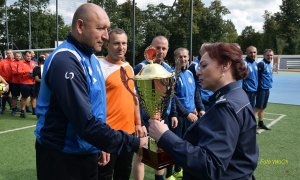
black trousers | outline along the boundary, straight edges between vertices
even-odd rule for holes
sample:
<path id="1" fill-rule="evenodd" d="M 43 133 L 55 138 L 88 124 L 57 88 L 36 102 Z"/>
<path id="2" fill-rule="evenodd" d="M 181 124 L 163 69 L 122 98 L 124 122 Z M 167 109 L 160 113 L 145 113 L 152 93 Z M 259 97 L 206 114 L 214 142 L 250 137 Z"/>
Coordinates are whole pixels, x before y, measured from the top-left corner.
<path id="1" fill-rule="evenodd" d="M 40 180 L 98 180 L 98 171 L 97 166 L 98 158 L 98 154 L 79 155 L 69 154 L 54 150 L 46 148 L 41 145 L 36 141 L 36 159 L 37 179 Z"/>
<path id="2" fill-rule="evenodd" d="M 134 153 L 132 152 L 128 152 L 124 153 L 119 154 L 121 155 L 111 154 L 110 157 L 110 162 L 105 166 L 99 166 L 98 176 L 98 180 L 113 180 L 111 179 L 118 180 L 129 180 L 130 178 L 131 171 L 132 167 L 132 161 Z"/>

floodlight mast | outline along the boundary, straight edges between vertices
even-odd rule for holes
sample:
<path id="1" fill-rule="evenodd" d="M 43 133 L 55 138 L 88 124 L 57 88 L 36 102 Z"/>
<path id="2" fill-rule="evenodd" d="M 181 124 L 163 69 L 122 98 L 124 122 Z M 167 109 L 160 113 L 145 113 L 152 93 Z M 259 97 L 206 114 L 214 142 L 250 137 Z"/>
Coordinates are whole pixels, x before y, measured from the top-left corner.
<path id="1" fill-rule="evenodd" d="M 31 31 L 31 0 L 29 0 L 28 9 L 29 14 L 28 12 L 29 16 L 29 49 L 33 48 L 32 47 L 31 36 L 32 38 Z"/>
<path id="2" fill-rule="evenodd" d="M 7 45 L 7 49 L 9 49 L 9 39 L 8 28 L 8 24 L 7 9 L 7 0 L 5 0 L 5 15 L 6 29 L 6 33 Z"/>

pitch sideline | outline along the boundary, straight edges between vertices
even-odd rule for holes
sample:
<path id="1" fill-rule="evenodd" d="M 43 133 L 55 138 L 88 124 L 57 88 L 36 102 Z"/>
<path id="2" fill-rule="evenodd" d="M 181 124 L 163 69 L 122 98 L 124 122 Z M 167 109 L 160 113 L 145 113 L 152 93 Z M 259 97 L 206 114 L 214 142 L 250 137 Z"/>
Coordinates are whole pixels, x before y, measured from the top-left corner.
<path id="1" fill-rule="evenodd" d="M 269 126 L 269 128 L 278 122 L 287 115 L 283 114 L 271 113 L 264 113 L 266 114 L 270 114 L 279 115 L 279 117 L 274 120 L 267 125 L 268 128 Z M 4 134 L 6 133 L 13 132 L 26 129 L 36 127 L 36 125 L 30 125 L 32 126 L 27 126 L 19 128 L 11 129 L 12 130 L 1 131 L 0 134 Z M 259 129 L 257 132 L 260 134 L 261 133 L 266 130 L 262 129 Z M 267 119 L 270 120 L 272 119 Z"/>
<path id="2" fill-rule="evenodd" d="M 30 125 L 32 126 L 27 126 L 19 128 L 11 129 L 12 130 L 1 131 L 0 134 L 5 134 L 6 133 L 13 132 L 26 129 L 36 127 L 36 125 Z"/>
<path id="3" fill-rule="evenodd" d="M 272 121 L 268 124 L 266 126 L 269 128 L 277 123 L 281 120 L 287 115 L 284 114 L 270 113 L 265 112 L 267 113 L 264 114 L 269 114 L 276 115 L 280 116 L 274 120 L 273 118 L 273 120 L 269 119 L 267 119 Z M 261 129 L 257 130 L 257 133 L 259 134 L 265 131 L 264 129 Z"/>

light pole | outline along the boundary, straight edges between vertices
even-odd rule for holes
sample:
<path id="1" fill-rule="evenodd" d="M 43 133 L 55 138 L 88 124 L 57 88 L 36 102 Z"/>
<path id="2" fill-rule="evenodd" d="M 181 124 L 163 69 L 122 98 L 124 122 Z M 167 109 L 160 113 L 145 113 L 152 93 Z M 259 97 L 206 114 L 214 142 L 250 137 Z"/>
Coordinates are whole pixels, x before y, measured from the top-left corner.
<path id="1" fill-rule="evenodd" d="M 193 28 L 192 30 L 193 26 L 193 0 L 190 0 L 190 23 L 189 27 L 190 31 L 190 61 L 194 60 L 193 59 L 193 55 L 192 50 L 193 50 L 192 45 L 193 47 L 192 43 L 193 33 Z"/>
<path id="2" fill-rule="evenodd" d="M 7 45 L 7 49 L 9 49 L 9 37 L 8 28 L 8 24 L 7 9 L 7 0 L 5 0 L 5 15 L 6 29 L 6 33 Z"/>
<path id="3" fill-rule="evenodd" d="M 136 17 L 135 19 L 135 0 L 133 0 L 132 11 L 133 12 L 132 17 L 132 40 L 133 38 L 132 47 L 132 62 L 133 60 L 132 64 L 133 63 L 132 65 L 134 68 L 135 64 L 135 43 L 136 39 L 135 28 L 136 25 L 135 24 Z"/>
<path id="4" fill-rule="evenodd" d="M 29 48 L 30 50 L 32 46 L 31 37 L 31 1 L 29 0 L 28 10 L 29 14 Z"/>
<path id="5" fill-rule="evenodd" d="M 59 30 L 58 17 L 58 0 L 56 0 L 56 47 L 58 47 L 58 43 L 59 37 L 58 39 L 59 35 L 58 37 Z"/>

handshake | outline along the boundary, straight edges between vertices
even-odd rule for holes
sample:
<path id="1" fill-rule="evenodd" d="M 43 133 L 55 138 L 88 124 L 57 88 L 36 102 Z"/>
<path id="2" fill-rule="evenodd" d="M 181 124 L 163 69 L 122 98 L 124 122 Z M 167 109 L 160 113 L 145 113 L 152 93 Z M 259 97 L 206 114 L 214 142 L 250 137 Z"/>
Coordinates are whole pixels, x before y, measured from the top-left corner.
<path id="1" fill-rule="evenodd" d="M 137 125 L 136 124 L 135 135 L 136 137 L 140 139 L 139 149 L 137 153 L 140 157 L 142 154 L 142 148 L 147 147 L 148 147 L 148 141 L 149 137 L 147 135 L 147 130 L 145 126 Z M 98 165 L 100 166 L 104 166 L 108 164 L 110 160 L 110 153 L 109 153 L 102 151 L 98 159 Z"/>

